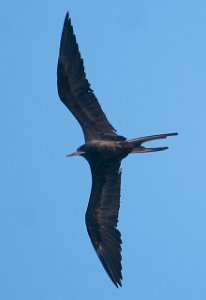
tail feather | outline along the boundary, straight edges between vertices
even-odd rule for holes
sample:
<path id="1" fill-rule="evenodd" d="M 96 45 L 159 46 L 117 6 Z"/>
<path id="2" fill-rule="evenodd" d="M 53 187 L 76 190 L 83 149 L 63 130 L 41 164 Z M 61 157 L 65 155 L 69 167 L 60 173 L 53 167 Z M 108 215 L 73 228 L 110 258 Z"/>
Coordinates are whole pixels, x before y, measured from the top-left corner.
<path id="1" fill-rule="evenodd" d="M 142 143 L 154 140 L 160 139 L 164 139 L 170 136 L 174 136 L 179 134 L 177 133 L 169 133 L 167 134 L 163 134 L 148 136 L 134 139 L 128 140 L 127 141 L 132 150 L 131 149 L 131 153 L 138 153 L 153 152 L 160 151 L 168 149 L 168 147 L 161 147 L 151 148 L 147 148 L 143 146 L 142 147 Z"/>
<path id="2" fill-rule="evenodd" d="M 142 146 L 138 146 L 140 147 L 133 148 L 131 152 L 132 153 L 142 153 L 151 152 L 155 152 L 165 150 L 166 150 L 170 147 L 161 147 L 151 148 L 147 148 Z"/>

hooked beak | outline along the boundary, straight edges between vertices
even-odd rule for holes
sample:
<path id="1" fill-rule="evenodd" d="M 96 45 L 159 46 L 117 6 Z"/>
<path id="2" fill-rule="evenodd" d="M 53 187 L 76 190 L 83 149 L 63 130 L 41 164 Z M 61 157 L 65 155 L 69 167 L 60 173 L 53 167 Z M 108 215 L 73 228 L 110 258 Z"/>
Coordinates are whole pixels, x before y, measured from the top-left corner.
<path id="1" fill-rule="evenodd" d="M 78 156 L 83 154 L 86 152 L 80 151 L 76 151 L 70 154 L 66 155 L 66 157 Z"/>

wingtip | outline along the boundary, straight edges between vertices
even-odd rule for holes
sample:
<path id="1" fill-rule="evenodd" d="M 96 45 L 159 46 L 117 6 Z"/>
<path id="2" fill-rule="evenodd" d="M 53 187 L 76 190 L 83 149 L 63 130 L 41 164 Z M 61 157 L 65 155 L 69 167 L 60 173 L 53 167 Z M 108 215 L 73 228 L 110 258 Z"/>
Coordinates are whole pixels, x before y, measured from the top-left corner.
<path id="1" fill-rule="evenodd" d="M 117 282 L 113 282 L 117 289 L 121 287 L 122 287 L 122 283 L 121 282 L 115 283 Z"/>
<path id="2" fill-rule="evenodd" d="M 122 281 L 121 283 L 122 278 L 117 280 L 118 281 L 113 280 L 110 276 L 110 278 L 115 286 L 117 287 L 115 288 L 119 288 L 122 287 Z"/>
<path id="3" fill-rule="evenodd" d="M 176 132 L 172 133 L 171 133 L 166 136 L 175 136 L 179 134 Z"/>
<path id="4" fill-rule="evenodd" d="M 65 16 L 64 23 L 69 21 L 70 17 L 69 11 L 67 11 Z"/>
<path id="5" fill-rule="evenodd" d="M 122 267 L 119 269 L 115 267 L 114 269 L 114 266 L 113 261 L 111 265 L 111 257 L 105 254 L 107 253 L 105 252 L 104 251 L 104 256 L 101 256 L 97 253 L 100 260 L 106 272 L 113 283 L 117 288 L 122 287 L 122 283 L 121 281 L 123 280 L 122 273 Z M 106 258 L 105 256 L 106 255 Z"/>
<path id="6" fill-rule="evenodd" d="M 119 281 L 115 283 L 115 286 L 118 288 L 122 287 L 122 282 L 120 282 L 124 279 L 122 279 L 122 275 L 121 278 L 118 280 Z"/>

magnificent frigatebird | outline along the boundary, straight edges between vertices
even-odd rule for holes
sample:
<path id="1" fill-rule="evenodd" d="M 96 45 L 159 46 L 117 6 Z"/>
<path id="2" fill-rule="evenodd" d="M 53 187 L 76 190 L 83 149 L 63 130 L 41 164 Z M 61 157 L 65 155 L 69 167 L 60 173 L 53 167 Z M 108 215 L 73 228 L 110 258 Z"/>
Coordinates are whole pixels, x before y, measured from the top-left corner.
<path id="1" fill-rule="evenodd" d="M 92 178 L 92 187 L 89 202 L 86 213 L 85 218 L 87 230 L 95 250 L 104 268 L 114 284 L 121 287 L 122 274 L 121 253 L 121 235 L 117 228 L 118 218 L 118 213 L 120 205 L 121 166 L 121 160 L 131 153 L 139 153 L 159 151 L 167 149 L 169 147 L 147 148 L 141 145 L 145 142 L 160 139 L 164 139 L 170 136 L 178 135 L 176 133 L 162 134 L 144 137 L 128 140 L 124 137 L 118 134 L 114 128 L 109 122 L 91 88 L 85 73 L 83 63 L 72 27 L 70 18 L 67 12 L 65 19 L 61 39 L 58 62 L 57 73 L 57 79 L 58 93 L 61 100 L 75 117 L 80 124 L 82 128 L 85 140 L 85 144 L 81 146 L 73 153 L 67 156 L 72 156 L 79 155 L 85 158 L 88 162 L 90 166 Z"/>

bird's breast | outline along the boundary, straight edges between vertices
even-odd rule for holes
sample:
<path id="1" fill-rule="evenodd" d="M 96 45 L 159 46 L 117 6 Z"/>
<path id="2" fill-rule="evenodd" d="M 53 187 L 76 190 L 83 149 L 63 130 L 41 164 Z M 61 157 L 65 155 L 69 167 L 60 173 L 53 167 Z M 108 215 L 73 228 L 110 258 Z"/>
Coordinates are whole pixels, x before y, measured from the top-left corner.
<path id="1" fill-rule="evenodd" d="M 85 149 L 84 148 L 85 153 L 85 157 L 88 161 L 100 159 L 103 160 L 112 160 L 121 159 L 128 155 L 127 151 L 121 146 L 123 145 L 115 141 L 96 140 L 87 143 L 84 145 Z"/>

